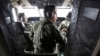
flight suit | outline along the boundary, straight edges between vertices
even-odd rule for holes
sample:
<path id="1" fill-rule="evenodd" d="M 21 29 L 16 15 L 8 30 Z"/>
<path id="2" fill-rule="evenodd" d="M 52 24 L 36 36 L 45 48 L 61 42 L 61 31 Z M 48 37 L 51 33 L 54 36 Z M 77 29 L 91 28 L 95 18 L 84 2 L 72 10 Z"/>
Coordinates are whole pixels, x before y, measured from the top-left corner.
<path id="1" fill-rule="evenodd" d="M 53 23 L 49 20 L 46 19 L 46 20 L 41 21 L 37 23 L 33 24 L 30 35 L 30 40 L 33 41 L 34 53 L 53 53 L 55 49 L 56 43 L 59 43 L 61 45 L 65 45 L 65 43 L 62 37 L 62 36 L 55 25 L 53 24 L 55 23 Z"/>

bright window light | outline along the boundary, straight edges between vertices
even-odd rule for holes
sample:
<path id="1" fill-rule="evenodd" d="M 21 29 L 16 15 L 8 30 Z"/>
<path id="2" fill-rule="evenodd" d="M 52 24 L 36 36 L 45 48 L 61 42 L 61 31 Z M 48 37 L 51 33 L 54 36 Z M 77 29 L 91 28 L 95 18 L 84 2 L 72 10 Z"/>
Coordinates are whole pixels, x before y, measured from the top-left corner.
<path id="1" fill-rule="evenodd" d="M 57 9 L 57 17 L 66 17 L 67 15 L 71 10 L 72 9 Z"/>
<path id="2" fill-rule="evenodd" d="M 34 9 L 24 9 L 25 16 L 28 17 L 40 17 L 38 10 Z"/>
<path id="3" fill-rule="evenodd" d="M 13 18 L 14 18 L 14 22 L 17 22 L 17 18 L 15 10 L 15 8 L 12 8 Z"/>
<path id="4" fill-rule="evenodd" d="M 70 9 L 57 9 L 57 17 L 66 17 L 69 12 L 72 10 Z M 43 9 L 38 10 L 40 11 L 41 17 L 44 17 L 43 13 Z"/>
<path id="5" fill-rule="evenodd" d="M 19 8 L 19 13 L 24 12 L 26 17 L 44 17 L 43 10 L 44 9 L 38 9 L 37 7 L 33 9 L 22 9 L 20 6 Z M 71 7 L 70 9 L 64 8 L 59 8 L 61 9 L 57 8 L 57 17 L 66 17 L 67 15 L 71 10 Z"/>

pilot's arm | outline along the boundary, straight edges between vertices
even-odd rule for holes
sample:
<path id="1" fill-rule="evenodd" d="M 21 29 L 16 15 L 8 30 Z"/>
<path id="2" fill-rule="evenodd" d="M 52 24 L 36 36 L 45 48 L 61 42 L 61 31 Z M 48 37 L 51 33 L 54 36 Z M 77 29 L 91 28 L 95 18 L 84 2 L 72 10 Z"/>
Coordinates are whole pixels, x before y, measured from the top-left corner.
<path id="1" fill-rule="evenodd" d="M 29 38 L 32 42 L 33 41 L 34 33 L 34 26 L 33 24 L 30 31 Z"/>
<path id="2" fill-rule="evenodd" d="M 61 34 L 59 30 L 58 32 L 58 29 L 54 28 L 53 31 L 54 36 L 56 40 L 56 43 L 60 44 L 59 45 L 59 47 L 58 47 L 60 51 L 60 52 L 64 52 L 65 45 L 67 42 L 67 37 Z"/>
<path id="3" fill-rule="evenodd" d="M 52 27 L 52 34 L 55 38 L 56 42 L 60 44 L 61 45 L 65 45 L 66 43 L 66 42 L 63 36 L 56 27 Z"/>

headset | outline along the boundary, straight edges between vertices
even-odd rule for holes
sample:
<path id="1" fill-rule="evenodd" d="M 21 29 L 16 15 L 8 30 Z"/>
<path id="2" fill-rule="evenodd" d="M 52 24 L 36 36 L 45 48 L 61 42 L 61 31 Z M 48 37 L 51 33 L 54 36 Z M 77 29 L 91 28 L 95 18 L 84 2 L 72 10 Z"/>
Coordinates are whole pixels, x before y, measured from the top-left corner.
<path id="1" fill-rule="evenodd" d="M 44 8 L 44 17 L 47 18 L 51 19 L 53 15 L 52 16 L 52 12 L 55 10 L 55 6 L 53 5 L 46 5 Z"/>

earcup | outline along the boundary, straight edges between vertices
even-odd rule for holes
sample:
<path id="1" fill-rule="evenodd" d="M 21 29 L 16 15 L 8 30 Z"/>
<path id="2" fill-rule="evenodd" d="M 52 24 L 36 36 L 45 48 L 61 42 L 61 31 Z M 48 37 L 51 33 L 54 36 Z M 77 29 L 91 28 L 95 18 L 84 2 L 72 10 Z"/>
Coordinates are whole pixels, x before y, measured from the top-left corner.
<path id="1" fill-rule="evenodd" d="M 45 15 L 46 18 L 51 18 L 52 16 L 52 12 L 46 12 Z"/>

